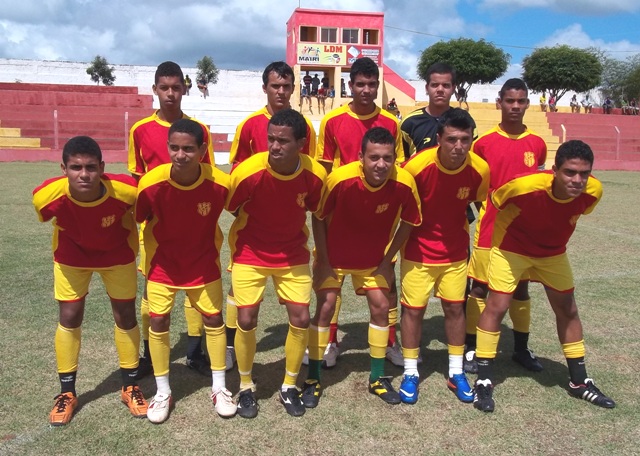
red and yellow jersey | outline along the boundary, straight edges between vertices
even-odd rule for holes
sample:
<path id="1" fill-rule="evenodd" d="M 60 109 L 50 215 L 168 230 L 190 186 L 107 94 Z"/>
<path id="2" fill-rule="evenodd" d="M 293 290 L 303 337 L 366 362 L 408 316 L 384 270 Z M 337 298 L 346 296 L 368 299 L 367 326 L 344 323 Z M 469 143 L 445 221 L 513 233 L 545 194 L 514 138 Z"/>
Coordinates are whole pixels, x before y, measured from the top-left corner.
<path id="1" fill-rule="evenodd" d="M 520 135 L 510 135 L 502 130 L 499 125 L 484 134 L 474 143 L 472 150 L 488 163 L 491 172 L 489 188 L 490 191 L 497 189 L 515 177 L 536 173 L 544 167 L 547 155 L 547 148 L 544 139 L 527 129 Z M 490 248 L 494 222 L 496 213 L 495 209 L 485 201 L 480 211 L 476 228 L 474 245 L 483 248 Z"/>
<path id="2" fill-rule="evenodd" d="M 389 130 L 395 138 L 396 146 L 396 153 L 399 160 L 403 158 L 402 137 L 397 118 L 387 111 L 377 107 L 373 113 L 365 116 L 359 116 L 350 109 L 350 105 L 346 104 L 326 114 L 321 122 L 316 153 L 317 161 L 333 163 L 333 169 L 358 160 L 364 134 L 373 127 L 383 127 Z"/>
<path id="3" fill-rule="evenodd" d="M 105 192 L 99 200 L 91 202 L 82 202 L 74 200 L 70 195 L 68 180 L 65 176 L 56 177 L 45 181 L 33 191 L 33 204 L 41 222 L 52 220 L 54 228 L 52 243 L 54 261 L 63 265 L 81 268 L 104 268 L 132 263 L 136 259 L 138 248 L 137 228 L 133 218 L 133 208 L 136 198 L 136 181 L 131 176 L 111 174 L 104 174 L 100 180 Z"/>
<path id="4" fill-rule="evenodd" d="M 393 237 L 400 220 L 415 226 L 421 223 L 420 203 L 415 182 L 410 174 L 396 165 L 386 182 L 378 187 L 372 187 L 366 182 L 360 162 L 352 162 L 333 171 L 327 178 L 327 187 L 322 200 L 321 210 L 317 214 L 318 218 L 327 220 L 327 247 L 330 265 L 334 268 L 355 269 L 375 268 L 380 264 Z"/>
<path id="5" fill-rule="evenodd" d="M 226 207 L 230 212 L 237 213 L 237 217 L 232 225 L 229 235 L 229 242 L 233 264 L 237 263 L 265 267 L 286 267 L 308 263 L 310 258 L 307 242 L 309 233 L 306 224 L 307 211 L 314 212 L 318 210 L 324 186 L 326 174 L 321 165 L 306 155 L 300 154 L 300 167 L 294 174 L 286 176 L 275 173 L 268 163 L 269 152 L 262 152 L 252 156 L 240 164 L 231 175 L 231 185 Z"/>
<path id="6" fill-rule="evenodd" d="M 537 258 L 554 256 L 564 253 L 568 242 L 575 229 L 576 223 L 581 215 L 591 213 L 601 198 L 602 194 L 602 185 L 593 175 L 589 178 L 586 188 L 580 196 L 571 199 L 561 200 L 554 197 L 552 192 L 553 172 L 549 171 L 514 179 L 492 193 L 490 198 L 493 206 L 498 209 L 493 236 L 493 246 L 518 254 Z"/>
<path id="7" fill-rule="evenodd" d="M 229 163 L 235 166 L 254 154 L 268 150 L 267 134 L 269 121 L 272 117 L 266 106 L 261 109 L 253 113 L 238 125 L 230 151 Z M 307 125 L 307 138 L 304 146 L 301 152 L 307 155 L 314 156 L 316 148 L 316 132 L 310 120 L 305 117 Z"/>
<path id="8" fill-rule="evenodd" d="M 157 110 L 154 114 L 139 121 L 132 126 L 129 136 L 128 165 L 128 170 L 133 174 L 140 176 L 162 164 L 170 163 L 167 144 L 169 128 L 171 127 L 171 123 L 161 120 L 158 116 Z M 214 164 L 213 151 L 213 147 L 209 130 L 207 126 L 201 123 L 204 134 L 204 139 L 207 144 L 207 153 L 202 160 L 203 163 Z M 183 114 L 183 118 L 191 118 Z"/>
<path id="9" fill-rule="evenodd" d="M 142 231 L 146 254 L 146 263 L 143 268 L 148 280 L 170 286 L 187 288 L 200 286 L 219 279 L 221 275 L 219 260 L 219 254 L 223 236 L 218 224 L 218 220 L 225 203 L 229 190 L 229 175 L 207 164 L 200 164 L 200 176 L 194 184 L 186 187 L 178 184 L 170 178 L 172 164 L 164 164 L 155 168 L 143 176 L 139 182 L 138 197 L 135 209 L 135 216 L 138 223 L 147 222 Z"/>
<path id="10" fill-rule="evenodd" d="M 402 258 L 424 264 L 448 264 L 467 259 L 469 244 L 469 229 L 466 209 L 469 202 L 485 201 L 489 186 L 490 176 L 489 167 L 485 161 L 472 152 L 469 153 L 463 165 L 456 170 L 449 170 L 443 167 L 438 157 L 438 146 L 416 154 L 404 165 L 404 169 L 414 176 L 420 197 L 423 223 L 418 227 L 414 228 L 402 252 Z"/>

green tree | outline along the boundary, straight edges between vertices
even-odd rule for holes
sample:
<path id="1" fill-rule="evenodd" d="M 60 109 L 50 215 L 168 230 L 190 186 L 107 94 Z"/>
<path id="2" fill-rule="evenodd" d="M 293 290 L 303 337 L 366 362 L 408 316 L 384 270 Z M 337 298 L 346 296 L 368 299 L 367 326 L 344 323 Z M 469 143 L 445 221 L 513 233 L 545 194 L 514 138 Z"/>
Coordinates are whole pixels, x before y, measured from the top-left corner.
<path id="1" fill-rule="evenodd" d="M 203 76 L 207 82 L 207 83 L 216 84 L 218 80 L 219 69 L 215 65 L 212 58 L 208 56 L 204 56 L 202 59 L 198 60 L 196 66 L 198 70 L 197 77 L 199 81 Z"/>
<path id="2" fill-rule="evenodd" d="M 640 54 L 633 55 L 625 60 L 620 60 L 609 57 L 606 53 L 596 49 L 594 51 L 600 60 L 603 70 L 600 91 L 603 98 L 610 96 L 616 105 L 620 105 L 623 99 L 627 101 L 633 98 L 639 99 L 640 93 Z"/>
<path id="3" fill-rule="evenodd" d="M 90 77 L 92 81 L 99 85 L 101 81 L 105 86 L 113 86 L 116 77 L 113 73 L 115 69 L 114 67 L 110 67 L 108 61 L 104 57 L 97 55 L 93 60 L 90 66 L 86 69 L 86 73 L 91 76 Z"/>
<path id="4" fill-rule="evenodd" d="M 524 58 L 522 63 L 523 67 L 523 78 L 530 89 L 537 92 L 548 91 L 551 97 L 555 97 L 557 103 L 567 91 L 584 92 L 591 90 L 600 84 L 602 75 L 603 67 L 596 53 L 591 49 L 580 49 L 571 47 L 567 45 L 540 48 Z"/>
<path id="5" fill-rule="evenodd" d="M 418 75 L 425 80 L 427 69 L 433 64 L 439 62 L 447 63 L 455 68 L 457 76 L 456 92 L 462 87 L 468 92 L 469 88 L 474 84 L 492 83 L 506 72 L 511 56 L 491 43 L 482 40 L 476 41 L 464 38 L 438 42 L 423 51 L 418 61 Z"/>

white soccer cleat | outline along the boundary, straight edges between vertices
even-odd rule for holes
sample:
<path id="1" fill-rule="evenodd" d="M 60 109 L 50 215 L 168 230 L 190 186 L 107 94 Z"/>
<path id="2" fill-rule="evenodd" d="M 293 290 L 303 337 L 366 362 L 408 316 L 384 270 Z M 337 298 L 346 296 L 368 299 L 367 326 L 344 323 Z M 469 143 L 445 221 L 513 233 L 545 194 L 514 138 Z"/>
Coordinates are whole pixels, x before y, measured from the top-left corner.
<path id="1" fill-rule="evenodd" d="M 220 389 L 212 392 L 211 397 L 214 407 L 219 416 L 224 418 L 228 418 L 234 416 L 237 410 L 237 406 L 233 399 L 231 392 L 225 388 Z"/>
<path id="2" fill-rule="evenodd" d="M 162 423 L 168 419 L 169 414 L 172 402 L 172 398 L 171 395 L 163 394 L 156 394 L 149 404 L 147 411 L 147 417 L 150 422 L 157 424 Z"/>

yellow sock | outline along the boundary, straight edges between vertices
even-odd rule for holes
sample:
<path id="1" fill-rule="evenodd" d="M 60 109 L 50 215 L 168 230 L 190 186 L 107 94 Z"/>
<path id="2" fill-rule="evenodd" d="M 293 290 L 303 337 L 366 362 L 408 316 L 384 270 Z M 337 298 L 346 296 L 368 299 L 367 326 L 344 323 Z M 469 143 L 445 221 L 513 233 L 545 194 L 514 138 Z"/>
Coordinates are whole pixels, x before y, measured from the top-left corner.
<path id="1" fill-rule="evenodd" d="M 205 325 L 204 328 L 206 336 L 206 345 L 210 360 L 210 366 L 212 371 L 225 371 L 226 367 L 226 363 L 225 359 L 226 355 L 226 333 L 224 324 L 218 327 L 210 327 Z"/>
<path id="2" fill-rule="evenodd" d="M 154 376 L 156 377 L 168 375 L 170 363 L 170 338 L 169 331 L 158 333 L 150 329 L 149 332 L 149 348 L 154 370 Z"/>
<path id="3" fill-rule="evenodd" d="M 323 359 L 323 355 L 329 341 L 329 337 L 330 327 L 317 327 L 313 325 L 310 325 L 309 330 L 309 340 L 308 344 L 309 348 L 309 359 L 312 360 L 320 361 Z"/>
<path id="4" fill-rule="evenodd" d="M 309 332 L 308 328 L 300 328 L 289 324 L 289 328 L 285 344 L 285 373 L 283 385 L 295 386 L 305 349 L 307 346 L 309 339 Z"/>
<path id="5" fill-rule="evenodd" d="M 497 348 L 499 341 L 500 336 L 500 332 L 493 332 L 485 331 L 477 327 L 477 343 L 476 354 L 478 358 L 495 359 L 497 352 Z"/>
<path id="6" fill-rule="evenodd" d="M 149 309 L 149 304 L 148 299 L 143 297 L 141 300 L 140 310 L 141 320 L 141 331 L 142 339 L 148 341 L 149 339 L 150 320 Z"/>
<path id="7" fill-rule="evenodd" d="M 203 335 L 204 325 L 202 320 L 202 316 L 191 303 L 189 298 L 185 297 L 184 307 L 185 313 L 185 317 L 187 325 L 187 332 L 188 336 L 193 336 L 197 337 Z"/>
<path id="8" fill-rule="evenodd" d="M 374 325 L 370 322 L 368 332 L 368 341 L 370 348 L 370 357 L 378 359 L 385 358 L 388 338 L 388 327 L 381 327 Z"/>
<path id="9" fill-rule="evenodd" d="M 228 294 L 226 305 L 226 316 L 225 320 L 227 328 L 237 328 L 237 308 L 234 297 Z M 233 342 L 232 340 L 228 342 Z"/>
<path id="10" fill-rule="evenodd" d="M 330 323 L 333 324 L 337 324 L 338 322 L 339 314 L 340 312 L 342 299 L 341 298 L 341 294 L 339 293 L 336 298 L 336 301 L 334 313 Z"/>
<path id="11" fill-rule="evenodd" d="M 65 373 L 76 372 L 78 369 L 78 362 L 81 345 L 81 327 L 73 328 L 68 328 L 64 327 L 60 324 L 58 324 L 55 336 L 55 348 L 58 373 Z"/>
<path id="12" fill-rule="evenodd" d="M 460 356 L 464 355 L 464 345 L 459 346 L 447 345 L 448 349 L 448 355 L 452 355 L 455 356 L 459 355 Z"/>
<path id="13" fill-rule="evenodd" d="M 485 298 L 477 298 L 470 295 L 467 300 L 466 313 L 466 334 L 476 334 L 476 328 L 481 314 L 485 307 Z"/>
<path id="14" fill-rule="evenodd" d="M 402 350 L 403 356 L 406 359 L 412 359 L 417 360 L 419 356 L 419 353 L 420 349 L 418 348 L 404 348 L 403 346 Z"/>
<path id="15" fill-rule="evenodd" d="M 580 358 L 585 356 L 585 350 L 584 339 L 579 341 L 562 344 L 562 348 L 565 358 Z"/>
<path id="16" fill-rule="evenodd" d="M 236 332 L 234 344 L 235 345 L 239 376 L 240 376 L 240 390 L 251 388 L 255 387 L 252 377 L 252 370 L 256 349 L 256 327 L 246 332 L 239 325 Z"/>
<path id="17" fill-rule="evenodd" d="M 129 369 L 138 368 L 139 358 L 140 332 L 138 325 L 128 330 L 125 330 L 114 324 L 114 338 L 119 360 L 119 364 L 121 368 Z"/>
<path id="18" fill-rule="evenodd" d="M 512 299 L 509 309 L 509 313 L 513 326 L 513 330 L 523 333 L 530 333 L 531 313 L 531 299 L 521 300 Z"/>

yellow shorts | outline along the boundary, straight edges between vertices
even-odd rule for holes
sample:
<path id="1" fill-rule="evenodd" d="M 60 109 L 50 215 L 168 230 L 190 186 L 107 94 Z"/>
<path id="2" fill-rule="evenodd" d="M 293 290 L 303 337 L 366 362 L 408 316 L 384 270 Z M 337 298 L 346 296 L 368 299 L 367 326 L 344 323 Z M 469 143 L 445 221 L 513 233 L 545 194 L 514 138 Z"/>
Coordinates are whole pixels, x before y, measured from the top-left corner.
<path id="1" fill-rule="evenodd" d="M 232 286 L 237 307 L 258 305 L 262 301 L 268 277 L 272 278 L 277 296 L 281 303 L 290 303 L 308 306 L 311 298 L 311 287 L 312 283 L 310 270 L 308 264 L 294 266 L 283 268 L 270 268 L 234 263 L 231 274 L 232 278 Z"/>
<path id="2" fill-rule="evenodd" d="M 357 295 L 365 295 L 368 290 L 382 289 L 388 291 L 390 287 L 385 278 L 381 275 L 372 276 L 372 272 L 377 268 L 361 269 L 344 269 L 338 268 L 333 270 L 337 277 L 337 279 L 330 277 L 325 280 L 318 288 L 318 290 L 324 290 L 331 289 L 340 290 L 346 275 L 351 275 L 351 277 L 354 289 Z"/>
<path id="3" fill-rule="evenodd" d="M 489 265 L 490 249 L 487 248 L 473 247 L 468 269 L 468 276 L 474 280 L 483 283 L 488 283 L 488 269 Z"/>
<path id="4" fill-rule="evenodd" d="M 222 310 L 223 297 L 222 288 L 222 279 L 214 281 L 198 287 L 191 288 L 178 288 L 150 281 L 147 282 L 147 297 L 149 304 L 149 313 L 153 316 L 155 315 L 160 316 L 169 314 L 172 310 L 177 292 L 182 289 L 184 290 L 192 306 L 202 314 L 209 316 L 219 314 Z"/>
<path id="5" fill-rule="evenodd" d="M 484 248 L 474 247 L 473 249 L 468 268 L 468 277 L 480 283 L 488 284 L 489 280 L 489 274 L 490 256 L 491 248 Z M 526 281 L 531 280 L 528 271 L 521 276 L 520 281 Z"/>
<path id="6" fill-rule="evenodd" d="M 490 290 L 501 293 L 513 293 L 522 277 L 527 276 L 533 281 L 539 282 L 547 287 L 559 292 L 572 292 L 574 288 L 574 282 L 571 267 L 566 253 L 550 257 L 538 258 L 529 257 L 495 248 L 491 249 L 488 286 Z"/>
<path id="7" fill-rule="evenodd" d="M 125 265 L 118 265 L 108 268 L 79 268 L 64 265 L 54 262 L 54 295 L 56 300 L 61 301 L 78 301 L 82 299 L 87 295 L 90 282 L 94 271 L 100 274 L 108 295 L 112 300 L 125 301 L 135 300 L 137 291 L 137 283 L 136 266 L 135 262 Z"/>
<path id="8" fill-rule="evenodd" d="M 466 260 L 444 265 L 427 265 L 407 260 L 403 260 L 401 264 L 401 303 L 407 307 L 426 308 L 432 289 L 435 296 L 445 301 L 456 303 L 463 303 L 465 299 L 465 294 L 467 279 L 467 264 Z"/>

